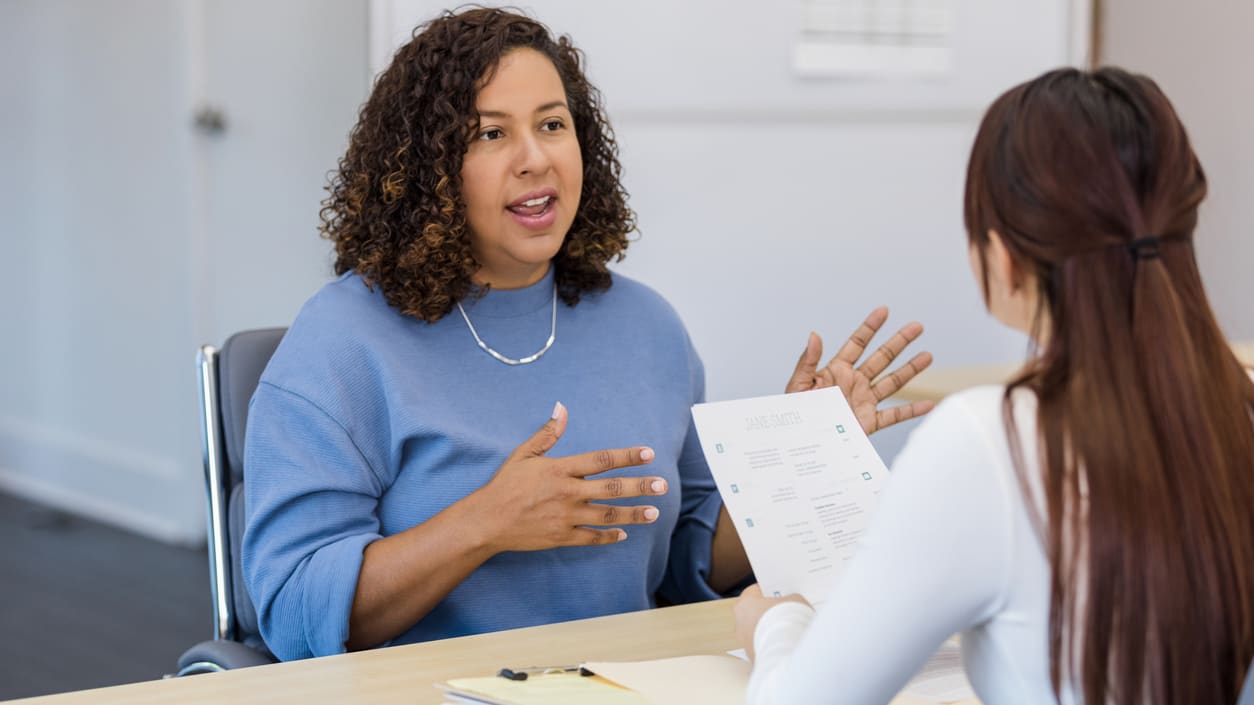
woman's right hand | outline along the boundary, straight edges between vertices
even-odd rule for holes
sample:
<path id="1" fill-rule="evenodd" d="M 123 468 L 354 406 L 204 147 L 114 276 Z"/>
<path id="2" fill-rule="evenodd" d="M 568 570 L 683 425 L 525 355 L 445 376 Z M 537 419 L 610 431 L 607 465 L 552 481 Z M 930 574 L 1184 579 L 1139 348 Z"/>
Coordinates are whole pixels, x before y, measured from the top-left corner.
<path id="1" fill-rule="evenodd" d="M 501 551 L 541 550 L 561 546 L 612 544 L 627 537 L 620 528 L 595 528 L 650 523 L 657 519 L 658 508 L 647 505 L 624 507 L 599 503 L 595 500 L 662 495 L 668 490 L 666 481 L 659 477 L 584 478 L 613 469 L 647 464 L 653 460 L 653 451 L 646 447 L 596 451 L 569 457 L 546 457 L 566 429 L 567 410 L 558 403 L 550 420 L 534 435 L 516 448 L 484 486 L 423 522 L 401 532 L 375 540 L 365 548 L 349 622 L 349 637 L 345 645 L 351 650 L 372 647 L 397 636 L 426 615 L 487 560 Z"/>
<path id="2" fill-rule="evenodd" d="M 473 495 L 488 534 L 485 540 L 492 552 L 540 550 L 561 546 L 611 544 L 626 539 L 627 533 L 621 528 L 592 528 L 651 523 L 657 519 L 659 510 L 652 505 L 624 506 L 600 503 L 595 500 L 664 495 L 668 488 L 666 480 L 655 476 L 584 479 L 613 469 L 643 465 L 653 461 L 654 451 L 647 447 L 600 450 L 567 457 L 549 457 L 545 454 L 557 443 L 566 427 L 568 417 L 566 408 L 559 402 L 555 407 L 552 418 L 531 437 L 515 448 L 490 481 Z"/>

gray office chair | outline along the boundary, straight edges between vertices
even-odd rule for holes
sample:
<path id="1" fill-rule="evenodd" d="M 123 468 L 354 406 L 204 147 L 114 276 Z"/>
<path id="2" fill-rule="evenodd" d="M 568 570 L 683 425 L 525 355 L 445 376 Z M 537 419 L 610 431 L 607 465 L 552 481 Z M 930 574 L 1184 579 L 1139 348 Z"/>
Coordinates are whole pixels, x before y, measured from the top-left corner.
<path id="1" fill-rule="evenodd" d="M 210 345 L 202 346 L 197 357 L 203 437 L 203 455 L 208 505 L 208 541 L 211 587 L 215 625 L 213 638 L 190 647 L 178 660 L 179 676 L 274 663 L 275 659 L 260 636 L 255 610 L 244 586 L 240 568 L 240 550 L 244 529 L 243 450 L 249 401 L 265 367 L 286 331 L 283 327 L 244 331 L 231 335 L 219 351 Z"/>

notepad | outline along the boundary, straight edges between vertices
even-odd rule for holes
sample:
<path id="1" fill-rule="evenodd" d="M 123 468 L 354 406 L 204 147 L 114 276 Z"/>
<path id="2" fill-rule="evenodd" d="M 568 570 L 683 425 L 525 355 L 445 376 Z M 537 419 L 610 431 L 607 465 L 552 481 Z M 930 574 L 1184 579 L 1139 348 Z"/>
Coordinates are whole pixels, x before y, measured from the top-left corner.
<path id="1" fill-rule="evenodd" d="M 436 686 L 445 690 L 446 697 L 465 702 L 493 705 L 655 705 L 650 700 L 635 691 L 629 690 L 599 676 L 582 676 L 577 672 L 534 674 L 525 680 L 512 680 L 497 676 L 452 679 Z"/>
<path id="2" fill-rule="evenodd" d="M 721 705 L 744 702 L 750 673 L 750 666 L 746 661 L 725 654 L 678 657 L 636 662 L 591 662 L 584 665 L 599 675 L 634 690 L 655 705 Z"/>

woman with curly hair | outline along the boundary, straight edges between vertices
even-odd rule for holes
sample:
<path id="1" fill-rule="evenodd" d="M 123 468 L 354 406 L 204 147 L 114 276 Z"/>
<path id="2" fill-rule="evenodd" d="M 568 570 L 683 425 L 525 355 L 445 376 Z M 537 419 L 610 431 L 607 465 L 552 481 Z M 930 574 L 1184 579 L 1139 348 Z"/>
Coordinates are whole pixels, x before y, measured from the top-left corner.
<path id="1" fill-rule="evenodd" d="M 717 597 L 749 576 L 748 563 L 708 472 L 688 412 L 704 395 L 704 370 L 676 313 L 653 290 L 609 271 L 606 263 L 623 255 L 634 220 L 621 185 L 615 140 L 575 48 L 533 20 L 501 10 L 478 9 L 444 15 L 419 28 L 379 78 L 361 112 L 323 211 L 324 233 L 336 245 L 338 278 L 306 303 L 267 367 L 252 402 L 246 441 L 244 575 L 268 647 L 283 660 L 650 608 L 658 594 L 675 603 Z M 862 347 L 852 342 L 832 364 L 818 369 L 819 342 L 813 338 L 788 387 L 795 390 L 844 382 L 872 428 L 927 410 L 922 406 L 877 415 L 876 404 L 927 363 L 925 358 L 875 388 L 869 383 L 921 329 L 916 324 L 895 337 L 873 361 L 853 370 Z M 868 320 L 867 339 L 884 320 L 882 310 Z M 565 457 L 547 455 L 560 440 Z"/>
<path id="2" fill-rule="evenodd" d="M 1173 107 L 1152 79 L 1113 68 L 1095 70 L 1057 69 L 1007 91 L 990 106 L 976 137 L 967 174 L 965 210 L 969 255 L 991 316 L 1033 338 L 1038 353 L 1009 385 L 975 388 L 947 398 L 917 430 L 899 456 L 860 551 L 817 612 L 793 598 L 764 598 L 756 587 L 744 590 L 736 609 L 740 640 L 757 653 L 748 701 L 755 705 L 883 704 L 889 701 L 947 637 L 961 631 L 965 671 L 984 704 L 1165 705 L 1235 703 L 1254 654 L 1254 387 L 1223 336 L 1203 289 L 1192 243 L 1206 178 Z"/>

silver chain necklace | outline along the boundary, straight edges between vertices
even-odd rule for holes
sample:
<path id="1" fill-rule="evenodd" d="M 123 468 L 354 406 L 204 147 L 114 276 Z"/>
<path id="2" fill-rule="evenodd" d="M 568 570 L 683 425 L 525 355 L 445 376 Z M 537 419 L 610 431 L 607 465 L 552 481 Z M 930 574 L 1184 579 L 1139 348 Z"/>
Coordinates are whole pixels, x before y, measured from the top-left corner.
<path id="1" fill-rule="evenodd" d="M 555 283 L 553 294 L 551 330 L 550 335 L 542 348 L 532 355 L 516 359 L 504 356 L 487 345 L 480 337 L 459 301 L 456 304 L 458 309 L 466 323 L 478 347 L 500 362 L 510 365 L 522 365 L 534 362 L 544 355 L 555 342 L 556 322 L 556 300 L 557 288 Z"/>

